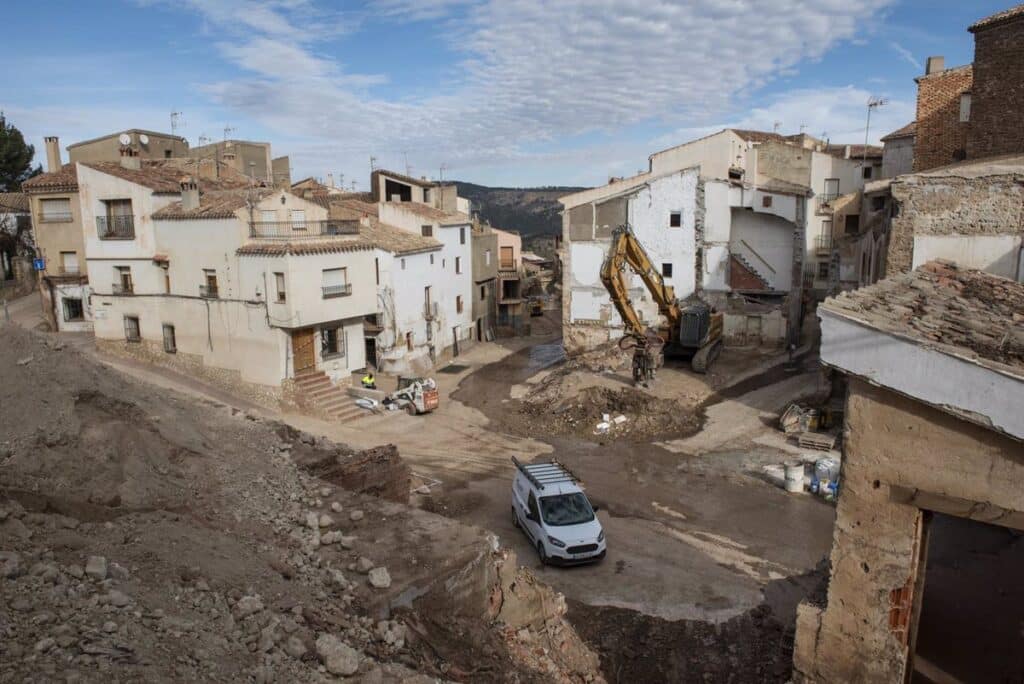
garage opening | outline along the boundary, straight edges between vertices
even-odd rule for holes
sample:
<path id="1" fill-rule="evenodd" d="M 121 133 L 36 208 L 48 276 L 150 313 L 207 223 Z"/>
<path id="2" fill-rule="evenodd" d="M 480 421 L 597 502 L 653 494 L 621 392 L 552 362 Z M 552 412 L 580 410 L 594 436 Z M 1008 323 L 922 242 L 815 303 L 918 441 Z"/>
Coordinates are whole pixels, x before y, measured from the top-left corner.
<path id="1" fill-rule="evenodd" d="M 1024 574 L 1024 532 L 933 512 L 928 522 L 923 591 L 911 682 L 916 684 L 975 683 L 1016 683 L 1024 681 Z"/>

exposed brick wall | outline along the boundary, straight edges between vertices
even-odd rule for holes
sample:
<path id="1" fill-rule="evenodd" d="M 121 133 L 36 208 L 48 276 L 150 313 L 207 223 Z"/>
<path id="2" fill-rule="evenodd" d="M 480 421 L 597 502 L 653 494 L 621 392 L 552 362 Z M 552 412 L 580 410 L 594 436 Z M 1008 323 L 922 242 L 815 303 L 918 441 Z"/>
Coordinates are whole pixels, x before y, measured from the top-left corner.
<path id="1" fill-rule="evenodd" d="M 916 117 L 917 125 L 913 167 L 916 172 L 953 163 L 958 160 L 957 153 L 966 151 L 969 123 L 960 122 L 960 95 L 972 89 L 973 73 L 971 64 L 924 76 L 918 78 L 917 113 Z"/>
<path id="2" fill-rule="evenodd" d="M 968 158 L 972 159 L 1024 151 L 1024 14 L 1006 22 L 979 28 L 975 31 L 975 49 L 970 124 L 967 143 Z"/>
<path id="3" fill-rule="evenodd" d="M 760 276 L 753 272 L 734 256 L 730 255 L 729 276 L 729 284 L 732 289 L 747 290 L 768 290 L 766 282 Z"/>

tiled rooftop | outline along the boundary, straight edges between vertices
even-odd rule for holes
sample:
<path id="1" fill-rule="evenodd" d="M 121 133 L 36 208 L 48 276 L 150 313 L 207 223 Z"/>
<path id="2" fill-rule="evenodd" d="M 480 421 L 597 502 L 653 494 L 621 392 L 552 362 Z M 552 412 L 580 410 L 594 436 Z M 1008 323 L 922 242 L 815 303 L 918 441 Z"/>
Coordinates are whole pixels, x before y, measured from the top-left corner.
<path id="1" fill-rule="evenodd" d="M 184 209 L 180 201 L 168 205 L 153 213 L 153 218 L 167 220 L 204 219 L 228 219 L 236 217 L 236 211 L 246 206 L 246 202 L 250 197 L 256 200 L 260 199 L 273 191 L 269 189 L 248 189 L 242 189 L 201 192 L 199 207 L 189 210 Z"/>
<path id="2" fill-rule="evenodd" d="M 141 160 L 139 169 L 126 168 L 119 162 L 82 162 L 83 165 L 93 169 L 151 189 L 156 193 L 167 194 L 177 194 L 181 192 L 180 184 L 183 179 L 193 174 L 188 160 Z M 251 181 L 243 177 L 217 178 L 215 179 L 203 178 L 199 181 L 201 190 L 209 191 L 247 188 L 251 186 Z"/>
<path id="3" fill-rule="evenodd" d="M 273 256 L 319 254 L 360 251 L 373 249 L 373 243 L 361 237 L 354 238 L 320 239 L 302 239 L 290 241 L 255 241 L 244 244 L 235 251 L 238 255 L 261 256 Z"/>
<path id="4" fill-rule="evenodd" d="M 437 250 L 442 248 L 442 243 L 432 237 L 427 237 L 386 224 L 380 222 L 374 218 L 370 218 L 370 226 L 360 226 L 360 237 L 369 241 L 379 248 L 397 255 L 404 255 Z"/>
<path id="5" fill-rule="evenodd" d="M 0 213 L 19 212 L 29 212 L 29 198 L 27 194 L 23 192 L 13 192 L 9 193 L 0 193 Z"/>
<path id="6" fill-rule="evenodd" d="M 914 136 L 916 135 L 916 121 L 912 121 L 906 125 L 884 136 L 880 140 L 884 142 L 898 138 Z"/>
<path id="7" fill-rule="evenodd" d="M 57 191 L 73 192 L 78 190 L 77 179 L 77 168 L 75 164 L 65 164 L 59 171 L 40 174 L 24 182 L 21 187 L 27 192 L 38 193 Z"/>
<path id="8" fill-rule="evenodd" d="M 873 285 L 827 299 L 820 309 L 958 357 L 965 358 L 1024 377 L 1024 284 L 977 270 L 961 268 L 951 262 L 936 260 L 923 265 L 915 271 L 883 280 Z"/>
<path id="9" fill-rule="evenodd" d="M 974 31 L 978 29 L 990 27 L 990 26 L 1022 16 L 1024 16 L 1024 3 L 984 18 L 976 22 L 969 27 L 968 31 Z"/>

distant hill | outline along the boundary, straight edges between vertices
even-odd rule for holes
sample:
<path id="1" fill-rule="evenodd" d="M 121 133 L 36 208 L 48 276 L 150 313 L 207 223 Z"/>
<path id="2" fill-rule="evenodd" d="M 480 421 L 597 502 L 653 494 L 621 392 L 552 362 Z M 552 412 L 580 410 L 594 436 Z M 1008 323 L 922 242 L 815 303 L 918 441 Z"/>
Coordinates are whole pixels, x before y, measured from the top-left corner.
<path id="1" fill-rule="evenodd" d="M 561 231 L 561 205 L 557 198 L 585 189 L 581 187 L 559 187 L 515 188 L 491 187 L 460 181 L 451 181 L 457 186 L 459 195 L 472 201 L 481 218 L 499 228 L 517 231 L 524 237 L 555 234 Z"/>

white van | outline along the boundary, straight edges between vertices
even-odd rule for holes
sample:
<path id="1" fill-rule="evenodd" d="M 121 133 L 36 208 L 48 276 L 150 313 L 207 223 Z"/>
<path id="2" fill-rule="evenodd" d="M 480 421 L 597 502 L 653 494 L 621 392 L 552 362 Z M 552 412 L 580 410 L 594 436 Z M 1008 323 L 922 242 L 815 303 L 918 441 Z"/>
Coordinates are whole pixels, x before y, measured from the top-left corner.
<path id="1" fill-rule="evenodd" d="M 566 468 L 556 461 L 524 465 L 512 457 L 517 469 L 512 488 L 512 521 L 514 526 L 523 530 L 537 551 L 542 564 L 568 565 L 600 561 L 606 554 L 605 536 L 601 525 L 581 486 L 582 482 Z"/>

